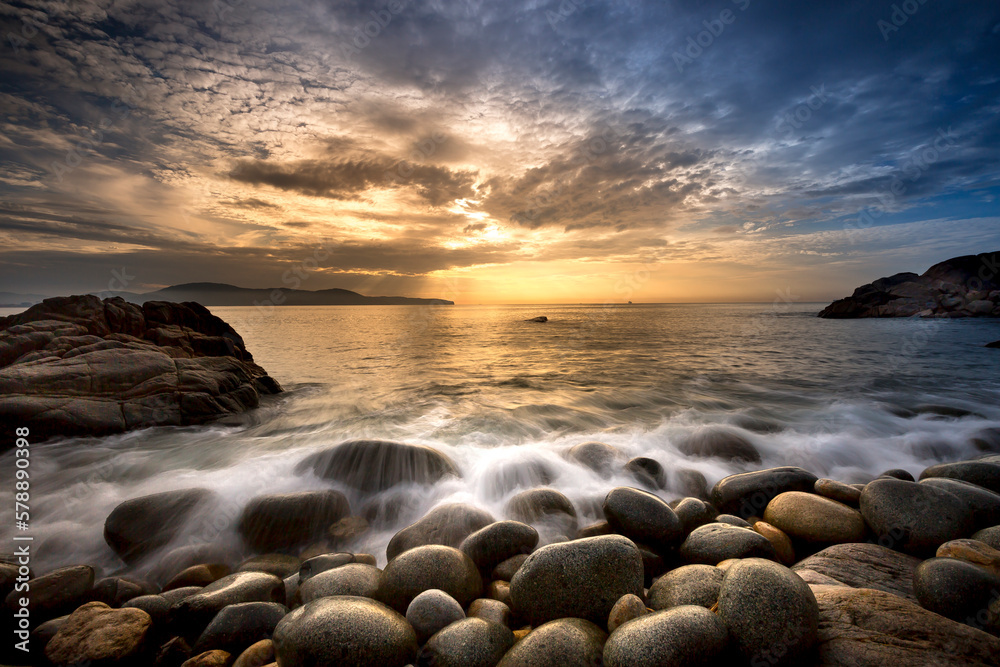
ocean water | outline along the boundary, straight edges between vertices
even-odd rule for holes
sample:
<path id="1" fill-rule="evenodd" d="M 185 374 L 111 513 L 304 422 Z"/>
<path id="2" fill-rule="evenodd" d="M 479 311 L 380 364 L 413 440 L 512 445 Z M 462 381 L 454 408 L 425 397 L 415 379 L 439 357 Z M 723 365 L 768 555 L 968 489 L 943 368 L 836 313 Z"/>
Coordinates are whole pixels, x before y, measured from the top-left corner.
<path id="1" fill-rule="evenodd" d="M 103 520 L 121 500 L 161 491 L 202 486 L 218 491 L 219 502 L 187 526 L 177 544 L 213 542 L 239 552 L 234 526 L 240 510 L 254 495 L 338 487 L 309 473 L 295 473 L 296 464 L 312 452 L 354 438 L 389 439 L 432 446 L 451 457 L 463 474 L 432 487 L 400 487 L 373 498 L 344 489 L 355 511 L 379 502 L 398 510 L 352 544 L 352 551 L 373 553 L 384 563 L 384 548 L 393 534 L 438 504 L 468 502 L 503 517 L 503 507 L 525 480 L 498 474 L 502 466 L 541 460 L 557 474 L 551 484 L 574 501 L 583 525 L 597 519 L 602 498 L 612 487 L 637 483 L 623 471 L 604 477 L 563 457 L 572 445 L 596 439 L 663 463 L 671 483 L 662 497 L 677 498 L 677 470 L 700 470 L 710 485 L 725 475 L 762 467 L 793 465 L 848 482 L 863 482 L 891 467 L 917 473 L 930 464 L 978 455 L 974 439 L 1000 423 L 1000 351 L 982 346 L 1000 338 L 1000 320 L 822 320 L 815 316 L 824 304 L 740 304 L 734 305 L 500 306 L 211 308 L 241 333 L 255 358 L 287 390 L 251 413 L 207 426 L 151 429 L 105 438 L 82 438 L 33 444 L 31 513 L 36 573 L 78 562 L 99 565 L 106 575 L 122 568 L 102 538 Z M 684 456 L 677 445 L 699 430 L 722 427 L 739 433 L 761 452 L 761 465 Z M 10 544 L 13 521 L 13 454 L 0 456 L 0 538 Z M 546 314 L 546 324 L 523 321 Z"/>

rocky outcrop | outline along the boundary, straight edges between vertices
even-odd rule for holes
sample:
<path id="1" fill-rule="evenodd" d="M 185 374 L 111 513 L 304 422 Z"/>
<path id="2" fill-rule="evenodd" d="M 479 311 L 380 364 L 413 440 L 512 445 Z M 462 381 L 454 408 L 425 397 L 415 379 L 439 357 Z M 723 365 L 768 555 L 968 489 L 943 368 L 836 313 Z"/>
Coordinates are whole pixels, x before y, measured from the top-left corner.
<path id="1" fill-rule="evenodd" d="M 0 318 L 0 395 L 0 424 L 29 428 L 34 439 L 58 436 L 103 435 L 151 426 L 200 424 L 226 414 L 239 413 L 258 406 L 261 395 L 281 392 L 279 384 L 254 362 L 238 332 L 198 303 L 147 302 L 140 307 L 118 298 L 102 300 L 93 295 L 50 298 L 17 315 Z"/>
<path id="2" fill-rule="evenodd" d="M 901 273 L 880 279 L 856 289 L 851 296 L 834 302 L 819 313 L 819 317 L 841 319 L 871 317 L 905 317 L 917 315 L 924 317 L 1000 317 L 1000 251 L 954 258 L 934 265 L 923 274 Z"/>

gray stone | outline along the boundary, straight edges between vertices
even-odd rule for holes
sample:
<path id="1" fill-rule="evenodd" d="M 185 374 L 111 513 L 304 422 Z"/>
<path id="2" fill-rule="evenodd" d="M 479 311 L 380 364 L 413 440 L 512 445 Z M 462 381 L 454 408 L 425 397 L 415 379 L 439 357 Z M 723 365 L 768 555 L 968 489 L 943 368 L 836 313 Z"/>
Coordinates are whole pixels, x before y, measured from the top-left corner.
<path id="1" fill-rule="evenodd" d="M 416 667 L 494 667 L 514 644 L 514 635 L 507 627 L 478 618 L 468 618 L 449 625 L 432 636 L 419 652 L 416 662 Z"/>
<path id="2" fill-rule="evenodd" d="M 682 529 L 685 534 L 689 533 L 696 528 L 711 522 L 715 520 L 716 514 L 710 506 L 698 498 L 689 497 L 683 499 L 674 507 L 674 511 L 681 523 Z"/>
<path id="3" fill-rule="evenodd" d="M 142 595 L 156 593 L 155 587 L 145 582 L 121 577 L 107 577 L 96 582 L 86 596 L 86 601 L 100 601 L 114 608 L 118 608 L 131 599 Z"/>
<path id="4" fill-rule="evenodd" d="M 518 642 L 505 654 L 497 667 L 541 667 L 596 666 L 602 664 L 604 643 L 607 639 L 606 633 L 594 623 L 578 618 L 561 618 L 536 627 L 526 636 Z"/>
<path id="5" fill-rule="evenodd" d="M 913 574 L 921 560 L 875 544 L 854 543 L 831 546 L 801 561 L 792 567 L 793 571 L 812 570 L 851 587 L 874 589 L 894 594 L 911 601 L 916 601 L 912 586 Z"/>
<path id="6" fill-rule="evenodd" d="M 170 542 L 184 526 L 186 521 L 196 511 L 209 505 L 215 495 L 206 488 L 175 490 L 127 500 L 118 505 L 106 518 L 104 529 L 104 540 L 125 562 L 133 562 Z"/>
<path id="7" fill-rule="evenodd" d="M 759 557 L 777 560 L 777 555 L 773 545 L 767 538 L 748 528 L 743 528 L 721 523 L 711 523 L 700 527 L 691 532 L 681 545 L 679 553 L 686 562 L 696 564 L 716 565 L 726 559 Z"/>
<path id="8" fill-rule="evenodd" d="M 355 440 L 342 443 L 336 446 L 309 456 L 296 467 L 297 472 L 312 470 L 318 477 L 343 483 L 366 494 L 381 492 L 399 484 L 412 483 L 427 485 L 433 484 L 448 476 L 460 476 L 458 469 L 447 456 L 429 447 L 387 441 L 367 440 Z"/>
<path id="9" fill-rule="evenodd" d="M 914 591 L 918 601 L 924 608 L 956 621 L 967 624 L 995 635 L 1000 634 L 1000 576 L 978 565 L 954 558 L 935 558 L 924 561 L 916 568 L 913 579 Z"/>
<path id="10" fill-rule="evenodd" d="M 612 633 L 605 644 L 603 658 L 605 667 L 710 667 L 717 664 L 725 652 L 729 642 L 727 629 L 719 617 L 701 606 L 680 606 L 643 616 L 622 626 Z"/>
<path id="11" fill-rule="evenodd" d="M 199 592 L 182 599 L 172 605 L 170 611 L 171 622 L 183 627 L 185 632 L 200 632 L 222 608 L 234 604 L 249 602 L 275 602 L 284 605 L 285 583 L 274 575 L 258 572 L 243 572 L 229 575 L 205 587 Z"/>
<path id="12" fill-rule="evenodd" d="M 511 581 L 516 572 L 528 557 L 530 554 L 521 554 L 507 559 L 495 567 L 492 573 L 491 578 L 496 580 Z"/>
<path id="13" fill-rule="evenodd" d="M 712 489 L 711 498 L 713 504 L 721 513 L 730 513 L 745 519 L 752 516 L 759 516 L 773 498 L 782 493 L 790 491 L 811 491 L 817 480 L 816 476 L 801 468 L 786 466 L 733 475 L 721 479 Z"/>
<path id="14" fill-rule="evenodd" d="M 956 462 L 939 464 L 925 469 L 920 476 L 921 480 L 932 478 L 946 478 L 955 479 L 974 484 L 990 490 L 996 493 L 1000 493 L 1000 463 L 982 460 Z"/>
<path id="15" fill-rule="evenodd" d="M 710 497 L 707 480 L 704 474 L 699 471 L 687 468 L 677 469 L 674 474 L 676 485 L 676 491 L 683 496 L 688 496 L 708 501 Z"/>
<path id="16" fill-rule="evenodd" d="M 268 602 L 249 602 L 229 605 L 221 609 L 214 617 L 202 633 L 193 647 L 193 653 L 198 654 L 212 650 L 223 650 L 234 655 L 238 655 L 249 646 L 261 640 L 270 638 L 276 626 L 289 611 L 283 604 Z"/>
<path id="17" fill-rule="evenodd" d="M 93 567 L 83 565 L 62 568 L 26 581 L 27 591 L 14 590 L 6 596 L 5 605 L 8 611 L 12 613 L 21 609 L 20 598 L 27 598 L 31 621 L 35 624 L 68 614 L 84 603 L 94 584 L 95 572 Z"/>
<path id="18" fill-rule="evenodd" d="M 389 562 L 383 571 L 383 582 L 377 598 L 402 613 L 406 611 L 411 601 L 422 592 L 432 589 L 440 589 L 455 598 L 463 608 L 483 594 L 483 583 L 478 569 L 468 556 L 455 548 L 438 545 L 426 545 L 407 550 Z"/>
<path id="19" fill-rule="evenodd" d="M 628 461 L 625 466 L 625 470 L 629 472 L 634 476 L 636 480 L 650 488 L 655 489 L 665 489 L 667 485 L 666 473 L 662 465 L 655 460 L 647 457 L 637 457 Z"/>
<path id="20" fill-rule="evenodd" d="M 615 535 L 588 538 L 545 546 L 531 554 L 514 576 L 510 588 L 514 611 L 520 617 L 535 626 L 557 618 L 578 617 L 600 624 L 605 623 L 612 607 L 622 595 L 631 593 L 640 596 L 643 592 L 643 568 L 642 557 L 634 543 L 623 537 Z"/>
<path id="21" fill-rule="evenodd" d="M 232 573 L 228 565 L 221 563 L 194 565 L 183 570 L 173 577 L 163 586 L 162 590 L 166 591 L 193 586 L 202 587 L 210 584 L 219 579 Z"/>
<path id="22" fill-rule="evenodd" d="M 734 564 L 725 573 L 718 600 L 718 614 L 728 629 L 735 645 L 746 659 L 752 662 L 761 660 L 776 665 L 799 665 L 809 653 L 816 641 L 819 615 L 817 601 L 809 585 L 787 568 L 768 560 L 749 558 Z"/>
<path id="23" fill-rule="evenodd" d="M 972 510 L 954 494 L 932 486 L 888 478 L 879 478 L 867 484 L 860 500 L 861 512 L 867 524 L 878 537 L 879 544 L 914 555 L 932 555 L 940 544 L 955 539 L 968 536 L 973 532 Z"/>
<path id="24" fill-rule="evenodd" d="M 355 556 L 350 553 L 329 553 L 310 558 L 302 562 L 298 572 L 300 585 L 316 574 L 345 565 L 356 562 Z"/>
<path id="25" fill-rule="evenodd" d="M 696 564 L 683 566 L 672 570 L 655 581 L 648 594 L 649 607 L 655 610 L 663 610 L 679 606 L 694 605 L 710 608 L 717 602 L 724 575 L 723 571 L 716 566 Z"/>
<path id="26" fill-rule="evenodd" d="M 609 633 L 613 633 L 618 627 L 647 613 L 647 609 L 645 604 L 641 598 L 633 594 L 626 594 L 619 599 L 612 608 L 607 621 L 607 628 Z"/>
<path id="27" fill-rule="evenodd" d="M 438 589 L 425 590 L 414 598 L 407 607 L 405 617 L 416 632 L 418 644 L 422 644 L 434 634 L 455 622 L 467 618 L 462 607 L 450 594 Z"/>
<path id="28" fill-rule="evenodd" d="M 620 467 L 621 463 L 626 457 L 618 448 L 601 442 L 586 442 L 574 446 L 567 453 L 567 458 L 589 468 L 604 477 L 608 477 Z"/>
<path id="29" fill-rule="evenodd" d="M 973 530 L 978 530 L 1000 524 L 1000 494 L 996 493 L 978 485 L 956 479 L 941 477 L 931 477 L 921 480 L 920 484 L 927 485 L 942 489 L 951 493 L 968 505 L 972 511 L 973 521 Z"/>
<path id="30" fill-rule="evenodd" d="M 890 469 L 882 473 L 878 476 L 897 479 L 911 482 L 915 481 L 914 477 L 909 471 L 902 469 Z"/>
<path id="31" fill-rule="evenodd" d="M 382 571 L 375 567 L 367 564 L 349 563 L 349 564 L 321 572 L 300 583 L 299 588 L 299 596 L 302 602 L 306 603 L 322 597 L 337 596 L 351 596 L 376 598 L 382 585 Z"/>
<path id="32" fill-rule="evenodd" d="M 516 521 L 500 521 L 482 528 L 465 538 L 458 548 L 468 555 L 479 568 L 488 572 L 507 559 L 520 554 L 529 554 L 537 544 L 539 539 L 538 533 L 532 526 Z"/>
<path id="33" fill-rule="evenodd" d="M 155 626 L 159 627 L 164 626 L 169 622 L 169 612 L 170 608 L 173 603 L 160 595 L 145 595 L 133 598 L 122 605 L 122 608 L 134 608 L 139 609 L 147 613 L 151 618 Z"/>
<path id="34" fill-rule="evenodd" d="M 278 551 L 306 544 L 321 538 L 331 524 L 349 514 L 349 505 L 345 496 L 337 491 L 309 491 L 297 493 L 259 496 L 250 501 L 240 516 L 238 530 L 250 547 L 259 552 Z"/>
<path id="35" fill-rule="evenodd" d="M 725 460 L 734 462 L 757 463 L 761 462 L 760 454 L 751 442 L 734 430 L 725 428 L 713 427 L 707 427 L 696 432 L 681 442 L 678 446 L 678 450 L 685 455 L 703 458 L 721 458 Z"/>
<path id="36" fill-rule="evenodd" d="M 720 514 L 713 520 L 716 522 L 742 528 L 752 529 L 752 525 L 747 520 L 731 514 Z"/>
<path id="37" fill-rule="evenodd" d="M 995 549 L 1000 549 L 1000 525 L 990 527 L 980 530 L 973 534 L 972 538 L 988 545 Z"/>
<path id="38" fill-rule="evenodd" d="M 846 504 L 856 506 L 860 500 L 861 491 L 850 485 L 831 479 L 823 478 L 817 480 L 814 486 L 815 493 L 830 499 Z"/>
<path id="39" fill-rule="evenodd" d="M 578 527 L 577 513 L 570 500 L 560 492 L 549 488 L 537 488 L 521 492 L 510 499 L 505 508 L 505 514 L 510 518 L 533 526 L 537 529 L 544 528 L 544 533 L 550 536 L 555 535 L 569 536 L 575 534 Z"/>
<path id="40" fill-rule="evenodd" d="M 492 515 L 484 510 L 466 504 L 454 503 L 440 506 L 432 510 L 419 520 L 396 533 L 390 541 L 386 551 L 386 556 L 389 561 L 410 548 L 427 545 L 440 545 L 457 548 L 467 536 L 495 522 Z"/>
<path id="41" fill-rule="evenodd" d="M 236 568 L 236 572 L 263 572 L 275 575 L 280 578 L 285 578 L 299 571 L 302 561 L 297 557 L 284 554 L 272 553 L 252 557 L 244 561 Z"/>
<path id="42" fill-rule="evenodd" d="M 403 667 L 414 659 L 418 648 L 414 631 L 402 615 L 371 599 L 347 596 L 320 598 L 302 606 L 285 616 L 275 629 L 273 639 L 278 665 L 301 666 Z"/>
<path id="43" fill-rule="evenodd" d="M 510 607 L 501 601 L 487 598 L 480 598 L 471 602 L 466 615 L 471 618 L 474 617 L 500 624 L 509 627 L 510 623 L 511 613 Z"/>
<path id="44" fill-rule="evenodd" d="M 683 530 L 680 520 L 666 502 L 648 492 L 625 487 L 619 487 L 609 492 L 604 501 L 603 509 L 610 526 L 617 532 L 635 541 L 649 545 L 658 551 L 663 551 L 677 545 L 683 537 Z"/>

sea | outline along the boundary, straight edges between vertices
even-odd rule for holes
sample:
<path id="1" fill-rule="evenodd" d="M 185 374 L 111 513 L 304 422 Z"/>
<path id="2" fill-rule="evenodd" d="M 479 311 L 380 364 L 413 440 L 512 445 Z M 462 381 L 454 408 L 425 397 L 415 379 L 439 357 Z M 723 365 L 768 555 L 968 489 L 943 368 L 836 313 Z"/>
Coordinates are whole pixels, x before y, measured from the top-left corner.
<path id="1" fill-rule="evenodd" d="M 209 541 L 241 549 L 235 526 L 243 506 L 256 495 L 339 487 L 295 466 L 311 453 L 354 438 L 385 439 L 434 447 L 452 459 L 462 474 L 432 486 L 389 489 L 390 498 L 365 497 L 343 488 L 355 512 L 390 499 L 395 511 L 357 539 L 350 550 L 375 554 L 382 565 L 391 535 L 438 505 L 457 502 L 475 505 L 502 519 L 505 505 L 524 485 L 497 472 L 511 464 L 539 462 L 555 473 L 550 484 L 574 502 L 582 525 L 599 519 L 601 500 L 612 487 L 638 485 L 634 477 L 618 468 L 602 475 L 564 457 L 572 445 L 595 440 L 619 447 L 628 457 L 652 457 L 667 470 L 668 487 L 658 492 L 666 501 L 680 496 L 678 471 L 699 470 L 710 486 L 727 474 L 790 464 L 848 483 L 864 482 L 893 467 L 916 474 L 933 463 L 977 456 L 982 442 L 1000 439 L 1000 350 L 983 346 L 1000 338 L 1000 319 L 819 319 L 822 303 L 765 304 L 461 305 L 447 306 L 211 307 L 240 333 L 257 362 L 286 389 L 250 413 L 202 426 L 152 428 L 109 437 L 64 439 L 32 444 L 30 507 L 35 572 L 81 563 L 97 565 L 104 576 L 126 570 L 103 540 L 103 520 L 122 500 L 168 490 L 205 486 L 218 494 L 210 514 L 178 536 L 177 545 Z M 677 447 L 688 438 L 707 429 L 729 429 L 759 450 L 762 463 L 687 456 Z M 0 539 L 10 546 L 14 523 L 13 451 L 0 455 Z M 544 314 L 548 322 L 525 321 Z"/>

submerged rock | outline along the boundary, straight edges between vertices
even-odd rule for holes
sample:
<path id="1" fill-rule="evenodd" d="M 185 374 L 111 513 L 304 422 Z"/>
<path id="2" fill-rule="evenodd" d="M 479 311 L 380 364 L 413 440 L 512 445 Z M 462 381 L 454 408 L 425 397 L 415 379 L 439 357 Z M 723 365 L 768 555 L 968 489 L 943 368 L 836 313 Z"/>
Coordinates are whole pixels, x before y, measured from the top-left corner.
<path id="1" fill-rule="evenodd" d="M 419 520 L 396 533 L 390 541 L 386 550 L 386 559 L 391 560 L 400 554 L 415 547 L 434 544 L 452 547 L 458 547 L 469 535 L 494 523 L 495 519 L 489 512 L 466 504 L 455 503 L 440 506 L 432 510 Z"/>
<path id="2" fill-rule="evenodd" d="M 328 490 L 259 496 L 250 501 L 241 514 L 238 525 L 238 531 L 252 548 L 259 552 L 269 552 L 306 544 L 324 535 L 330 524 L 350 514 L 347 498 L 337 491 Z"/>
<path id="3" fill-rule="evenodd" d="M 410 483 L 431 485 L 450 475 L 460 476 L 458 469 L 447 456 L 429 447 L 387 441 L 369 440 L 352 440 L 309 456 L 296 467 L 297 472 L 312 470 L 318 477 L 340 482 L 365 493 L 373 493 L 383 491 L 399 484 Z"/>
<path id="4" fill-rule="evenodd" d="M 629 472 L 634 476 L 636 480 L 650 488 L 655 489 L 665 489 L 667 485 L 666 471 L 660 463 L 653 459 L 646 457 L 637 457 L 628 461 L 625 466 L 625 470 Z"/>
<path id="5" fill-rule="evenodd" d="M 511 518 L 538 528 L 545 527 L 548 532 L 568 537 L 574 534 L 578 527 L 577 513 L 571 501 L 560 492 L 549 488 L 538 488 L 520 492 L 509 500 L 505 508 L 505 514 Z"/>
<path id="6" fill-rule="evenodd" d="M 760 463 L 762 458 L 756 448 L 745 438 L 735 431 L 729 429 L 710 427 L 701 430 L 693 434 L 679 444 L 678 449 L 681 453 L 702 458 L 716 457 L 735 462 Z"/>
<path id="7" fill-rule="evenodd" d="M 186 521 L 198 510 L 209 505 L 216 495 L 203 487 L 159 493 L 127 500 L 118 505 L 106 518 L 104 528 L 104 540 L 125 562 L 132 562 L 170 542 L 184 526 Z"/>
<path id="8" fill-rule="evenodd" d="M 625 459 L 624 453 L 614 446 L 599 442 L 586 442 L 574 446 L 566 454 L 567 458 L 580 464 L 596 472 L 604 477 L 609 477 L 620 465 Z"/>
<path id="9" fill-rule="evenodd" d="M 786 466 L 727 476 L 715 484 L 711 494 L 712 503 L 720 512 L 733 514 L 745 518 L 760 515 L 772 499 L 782 493 L 793 491 L 811 492 L 818 478 L 810 472 L 798 467 Z"/>

